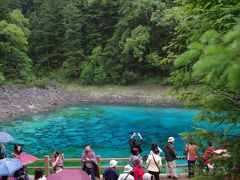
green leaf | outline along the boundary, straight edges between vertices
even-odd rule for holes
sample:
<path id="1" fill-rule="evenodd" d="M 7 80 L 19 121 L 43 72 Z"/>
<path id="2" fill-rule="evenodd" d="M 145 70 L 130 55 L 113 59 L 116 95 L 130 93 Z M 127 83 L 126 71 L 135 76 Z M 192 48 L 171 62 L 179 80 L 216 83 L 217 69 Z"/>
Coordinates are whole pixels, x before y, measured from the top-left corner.
<path id="1" fill-rule="evenodd" d="M 239 34 L 240 30 L 240 25 L 238 25 L 234 27 L 233 30 L 229 31 L 225 36 L 224 34 L 224 39 L 223 39 L 225 43 L 228 43 L 232 41 L 237 38 L 240 38 L 240 32 Z"/>
<path id="2" fill-rule="evenodd" d="M 189 48 L 187 49 L 199 50 L 203 50 L 204 48 L 204 47 L 201 43 L 197 42 L 192 42 L 194 43 L 190 43 L 187 47 Z"/>
<path id="3" fill-rule="evenodd" d="M 229 68 L 229 79 L 230 83 L 229 83 L 232 88 L 235 89 L 240 89 L 240 61 L 236 62 L 236 63 L 232 65 L 233 66 Z"/>
<path id="4" fill-rule="evenodd" d="M 219 36 L 218 32 L 214 30 L 210 30 L 206 32 L 201 36 L 200 41 L 200 42 L 204 44 L 208 43 L 211 44 L 215 43 Z"/>
<path id="5" fill-rule="evenodd" d="M 190 63 L 195 59 L 198 58 L 201 52 L 197 50 L 189 50 L 187 51 L 182 54 L 174 61 L 174 65 L 178 67 L 181 66 L 186 65 Z"/>

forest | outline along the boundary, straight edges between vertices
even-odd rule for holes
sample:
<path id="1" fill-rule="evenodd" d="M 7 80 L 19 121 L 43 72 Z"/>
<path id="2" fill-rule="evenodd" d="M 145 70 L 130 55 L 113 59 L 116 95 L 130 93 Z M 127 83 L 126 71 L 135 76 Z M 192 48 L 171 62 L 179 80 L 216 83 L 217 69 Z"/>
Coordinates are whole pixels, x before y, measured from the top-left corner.
<path id="1" fill-rule="evenodd" d="M 0 6 L 0 71 L 1 75 L 0 82 L 31 83 L 37 80 L 52 79 L 58 81 L 78 81 L 82 84 L 87 85 L 95 84 L 99 85 L 108 83 L 113 84 L 127 85 L 153 77 L 158 77 L 163 84 L 165 79 L 172 75 L 175 79 L 191 68 L 201 52 L 201 47 L 209 43 L 209 36 L 212 42 L 222 41 L 217 38 L 224 34 L 231 33 L 227 36 L 237 35 L 239 12 L 239 0 L 232 0 L 206 1 L 182 0 L 126 0 L 46 0 L 2 0 Z M 227 70 L 232 86 L 239 85 L 236 81 L 239 74 L 239 62 L 234 61 Z M 204 61 L 200 68 L 206 69 L 217 64 L 211 63 L 206 68 Z M 231 40 L 236 40 L 235 38 L 227 40 L 221 43 L 229 44 Z M 212 51 L 217 54 L 221 49 L 217 48 Z M 180 78 L 182 82 L 188 79 Z M 222 67 L 226 67 L 223 61 Z"/>
<path id="2" fill-rule="evenodd" d="M 201 107 L 202 110 L 197 119 L 202 121 L 207 120 L 211 123 L 224 124 L 228 127 L 225 132 L 219 133 L 198 129 L 193 133 L 182 133 L 183 137 L 187 139 L 195 137 L 199 143 L 204 143 L 209 139 L 219 142 L 223 139 L 227 139 L 230 143 L 229 151 L 232 155 L 229 160 L 219 162 L 228 168 L 230 174 L 239 172 L 240 166 L 240 136 L 230 132 L 239 127 L 240 116 L 240 0 L 0 0 L 0 85 L 15 84 L 35 85 L 44 81 L 68 82 L 75 81 L 83 85 L 101 85 L 106 84 L 129 85 L 154 78 L 163 84 L 169 84 L 174 87 L 175 93 L 180 100 L 184 100 L 189 107 Z"/>

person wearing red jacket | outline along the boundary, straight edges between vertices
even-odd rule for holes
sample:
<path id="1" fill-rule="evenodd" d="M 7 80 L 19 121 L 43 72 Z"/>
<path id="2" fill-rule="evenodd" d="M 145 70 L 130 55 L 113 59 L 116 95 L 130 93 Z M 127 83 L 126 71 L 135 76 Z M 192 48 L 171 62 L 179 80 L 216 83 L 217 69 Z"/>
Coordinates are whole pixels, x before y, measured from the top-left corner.
<path id="1" fill-rule="evenodd" d="M 206 149 L 205 154 L 205 162 L 207 169 L 208 172 L 210 170 L 213 169 L 213 165 L 211 159 L 211 157 L 213 157 L 215 149 L 215 148 L 212 144 L 211 142 L 208 143 L 209 147 Z"/>
<path id="2" fill-rule="evenodd" d="M 185 153 L 187 154 L 188 165 L 189 173 L 188 171 L 188 176 L 189 178 L 193 176 L 194 176 L 194 171 L 195 165 L 197 158 L 197 152 L 198 148 L 194 143 L 193 141 L 189 141 L 191 142 L 187 145 L 186 145 L 185 149 Z"/>
<path id="3" fill-rule="evenodd" d="M 145 173 L 141 164 L 141 160 L 139 159 L 138 158 L 135 162 L 136 165 L 134 169 L 134 180 L 143 180 L 143 176 Z"/>

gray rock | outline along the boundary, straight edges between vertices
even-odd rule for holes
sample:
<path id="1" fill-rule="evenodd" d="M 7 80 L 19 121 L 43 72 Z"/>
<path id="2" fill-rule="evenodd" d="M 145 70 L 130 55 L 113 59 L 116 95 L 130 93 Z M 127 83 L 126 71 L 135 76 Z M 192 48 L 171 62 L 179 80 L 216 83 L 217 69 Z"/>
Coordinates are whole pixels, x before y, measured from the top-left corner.
<path id="1" fill-rule="evenodd" d="M 113 104 L 130 105 L 165 106 L 181 106 L 182 104 L 171 97 L 164 97 L 158 98 L 150 96 L 138 96 L 122 94 L 120 95 L 113 95 L 91 94 L 84 94 L 80 92 L 66 92 L 60 89 L 56 89 L 52 87 L 45 89 L 41 89 L 36 87 L 28 88 L 13 86 L 4 86 L 0 88 L 0 121 L 6 120 L 12 118 L 19 117 L 17 116 L 31 113 L 35 113 L 43 111 L 48 111 L 53 109 L 57 107 L 60 107 L 68 105 L 72 105 L 81 103 L 86 104 L 86 103 L 103 104 Z"/>

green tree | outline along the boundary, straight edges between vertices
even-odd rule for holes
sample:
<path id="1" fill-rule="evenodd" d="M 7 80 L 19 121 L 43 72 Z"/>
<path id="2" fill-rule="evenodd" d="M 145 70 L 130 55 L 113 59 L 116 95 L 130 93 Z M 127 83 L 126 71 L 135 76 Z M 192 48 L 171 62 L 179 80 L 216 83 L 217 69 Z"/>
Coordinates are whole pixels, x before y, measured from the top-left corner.
<path id="1" fill-rule="evenodd" d="M 164 10 L 169 13 L 166 16 L 168 20 L 174 18 L 177 23 L 175 30 L 176 37 L 175 35 L 168 48 L 172 51 L 175 50 L 179 53 L 178 54 L 185 50 L 187 44 L 200 38 L 203 33 L 210 29 L 220 30 L 222 32 L 226 32 L 230 28 L 236 23 L 236 18 L 239 14 L 240 4 L 238 0 L 220 0 L 222 1 L 208 0 L 199 1 L 191 0 L 186 1 L 184 0 L 177 0 L 174 2 L 178 5 L 173 7 L 169 10 Z"/>
<path id="2" fill-rule="evenodd" d="M 163 19 L 160 19 L 159 22 L 165 21 L 165 19 L 172 19 L 177 25 L 169 45 L 164 48 L 169 54 L 166 58 L 166 62 L 174 62 L 174 68 L 170 80 L 174 85 L 179 99 L 184 101 L 187 106 L 196 107 L 200 107 L 201 111 L 196 118 L 196 132 L 186 132 L 181 134 L 186 141 L 192 139 L 196 141 L 203 151 L 208 141 L 214 142 L 216 146 L 220 146 L 223 140 L 227 140 L 231 144 L 227 148 L 231 155 L 231 157 L 219 160 L 216 158 L 213 162 L 217 165 L 226 169 L 215 174 L 202 174 L 195 179 L 222 179 L 229 176 L 236 177 L 240 168 L 240 159 L 237 151 L 240 146 L 239 125 L 240 109 L 239 66 L 239 45 L 240 41 L 239 36 L 239 18 L 240 2 L 235 0 L 229 1 L 225 0 L 221 1 L 213 1 L 175 0 L 177 5 L 169 9 L 165 10 L 167 16 Z M 203 129 L 199 127 L 199 123 L 206 122 L 215 127 L 211 129 L 207 128 Z M 219 132 L 217 126 L 221 127 Z"/>
<path id="3" fill-rule="evenodd" d="M 112 36 L 114 28 L 117 22 L 119 14 L 118 13 L 119 6 L 118 5 L 118 1 L 111 0 L 107 1 L 101 0 L 92 0 L 94 1 L 89 1 L 86 5 L 86 2 L 82 8 L 83 13 L 84 11 L 84 16 L 85 22 L 83 31 L 84 41 L 84 51 L 87 55 L 91 54 L 94 48 L 98 46 L 103 46 L 107 43 L 108 39 Z"/>
<path id="4" fill-rule="evenodd" d="M 10 8 L 8 6 L 9 0 L 4 0 L 0 1 L 0 13 L 1 11 L 0 16 L 0 20 L 2 20 L 6 19 L 10 11 Z"/>
<path id="5" fill-rule="evenodd" d="M 30 30 L 26 27 L 30 24 L 28 24 L 28 19 L 25 18 L 19 10 L 15 10 L 10 13 L 8 19 L 8 23 L 4 20 L 0 21 L 0 40 L 1 38 L 0 45 L 0 64 L 2 64 L 3 73 L 4 77 L 8 80 L 20 80 L 24 82 L 28 82 L 28 81 L 32 80 L 33 76 L 32 71 L 32 64 L 31 60 L 27 55 L 28 47 L 27 49 L 28 44 L 27 40 L 30 34 Z"/>
<path id="6" fill-rule="evenodd" d="M 85 23 L 85 18 L 84 20 L 83 14 L 80 8 L 81 6 L 82 8 L 82 3 L 78 1 L 77 2 L 73 1 L 74 2 L 69 2 L 64 9 L 64 25 L 66 30 L 65 31 L 65 38 L 63 43 L 64 49 L 64 57 L 66 57 L 66 60 L 65 60 L 61 69 L 64 69 L 65 74 L 64 72 L 63 76 L 67 78 L 71 78 L 72 79 L 81 77 L 80 76 L 80 68 L 81 62 L 85 59 L 85 55 L 83 49 L 83 27 Z"/>
<path id="7" fill-rule="evenodd" d="M 87 85 L 90 84 L 97 84 L 99 85 L 107 82 L 107 74 L 105 68 L 102 64 L 102 47 L 99 46 L 99 47 L 94 48 L 93 52 L 92 52 L 91 56 L 88 57 L 86 62 L 83 63 L 82 68 L 80 79 L 82 83 Z"/>
<path id="8" fill-rule="evenodd" d="M 154 17 L 156 17 L 156 13 L 160 11 L 161 12 L 170 5 L 169 3 L 160 1 L 138 0 L 140 1 L 120 1 L 119 20 L 116 26 L 113 36 L 105 47 L 103 52 L 105 59 L 104 63 L 110 77 L 109 78 L 111 82 L 121 84 L 122 82 L 127 83 L 126 79 L 133 79 L 127 76 L 129 75 L 132 77 L 140 77 L 140 75 L 149 75 L 147 76 L 163 74 L 165 73 L 160 66 L 162 65 L 153 61 L 159 60 L 166 55 L 161 48 L 167 45 L 169 40 L 171 36 L 169 29 L 173 29 L 169 25 L 163 24 L 159 24 Z M 124 80 L 123 78 L 127 78 Z"/>
<path id="9" fill-rule="evenodd" d="M 31 57 L 33 61 L 35 68 L 39 70 L 37 72 L 43 75 L 47 72 L 52 71 L 50 70 L 55 70 L 61 67 L 65 59 L 63 46 L 65 29 L 64 22 L 64 15 L 63 10 L 67 2 L 60 0 L 48 0 L 41 3 L 39 8 L 31 14 L 30 21 L 32 25 L 31 28 L 32 35 L 30 39 L 30 47 Z"/>
<path id="10" fill-rule="evenodd" d="M 33 11 L 34 10 L 33 1 L 37 1 L 35 0 L 1 0 L 0 3 L 0 20 L 3 19 L 7 20 L 5 19 L 7 18 L 9 13 L 16 9 L 18 9 L 22 12 L 25 17 L 29 17 L 29 16 Z"/>
<path id="11" fill-rule="evenodd" d="M 131 52 L 133 55 L 135 59 L 136 57 L 139 62 L 143 61 L 144 57 L 145 52 L 146 54 L 146 49 L 149 42 L 150 36 L 149 29 L 140 25 L 141 26 L 136 27 L 131 33 L 131 37 L 130 37 L 126 39 L 126 43 L 124 44 L 124 48 L 123 53 L 127 54 Z"/>
<path id="12" fill-rule="evenodd" d="M 79 78 L 83 68 L 81 64 L 92 52 L 95 47 L 102 46 L 107 43 L 113 32 L 114 26 L 117 22 L 118 3 L 115 1 L 102 1 L 96 0 L 92 1 L 76 0 L 70 0 L 66 2 L 62 0 L 44 1 L 45 2 L 34 1 L 34 6 L 36 10 L 31 14 L 32 34 L 30 44 L 31 57 L 33 58 L 34 66 L 38 71 L 39 75 L 43 75 L 54 74 L 59 70 L 65 78 L 70 79 Z"/>
<path id="13" fill-rule="evenodd" d="M 207 121 L 209 123 L 220 127 L 225 130 L 218 131 L 217 128 L 213 129 L 206 129 L 196 128 L 196 132 L 187 132 L 181 134 L 185 140 L 193 139 L 202 147 L 206 146 L 206 141 L 214 141 L 216 146 L 220 146 L 224 139 L 228 141 L 230 145 L 227 148 L 232 157 L 220 160 L 214 159 L 215 165 L 225 167 L 224 171 L 214 174 L 205 174 L 196 178 L 197 179 L 201 178 L 222 179 L 227 176 L 236 177 L 240 167 L 240 159 L 237 151 L 240 147 L 239 124 L 240 100 L 239 75 L 240 69 L 239 62 L 240 42 L 239 35 L 240 30 L 239 21 L 239 1 L 211 1 L 207 3 L 192 1 L 183 1 L 179 0 L 180 5 L 174 10 L 178 10 L 178 14 L 177 19 L 179 23 L 175 31 L 179 36 L 172 40 L 168 48 L 174 55 L 175 72 L 172 73 L 171 79 L 177 90 L 179 98 L 185 101 L 188 106 L 196 107 L 201 107 L 201 111 L 196 118 L 197 128 L 199 122 Z"/>

